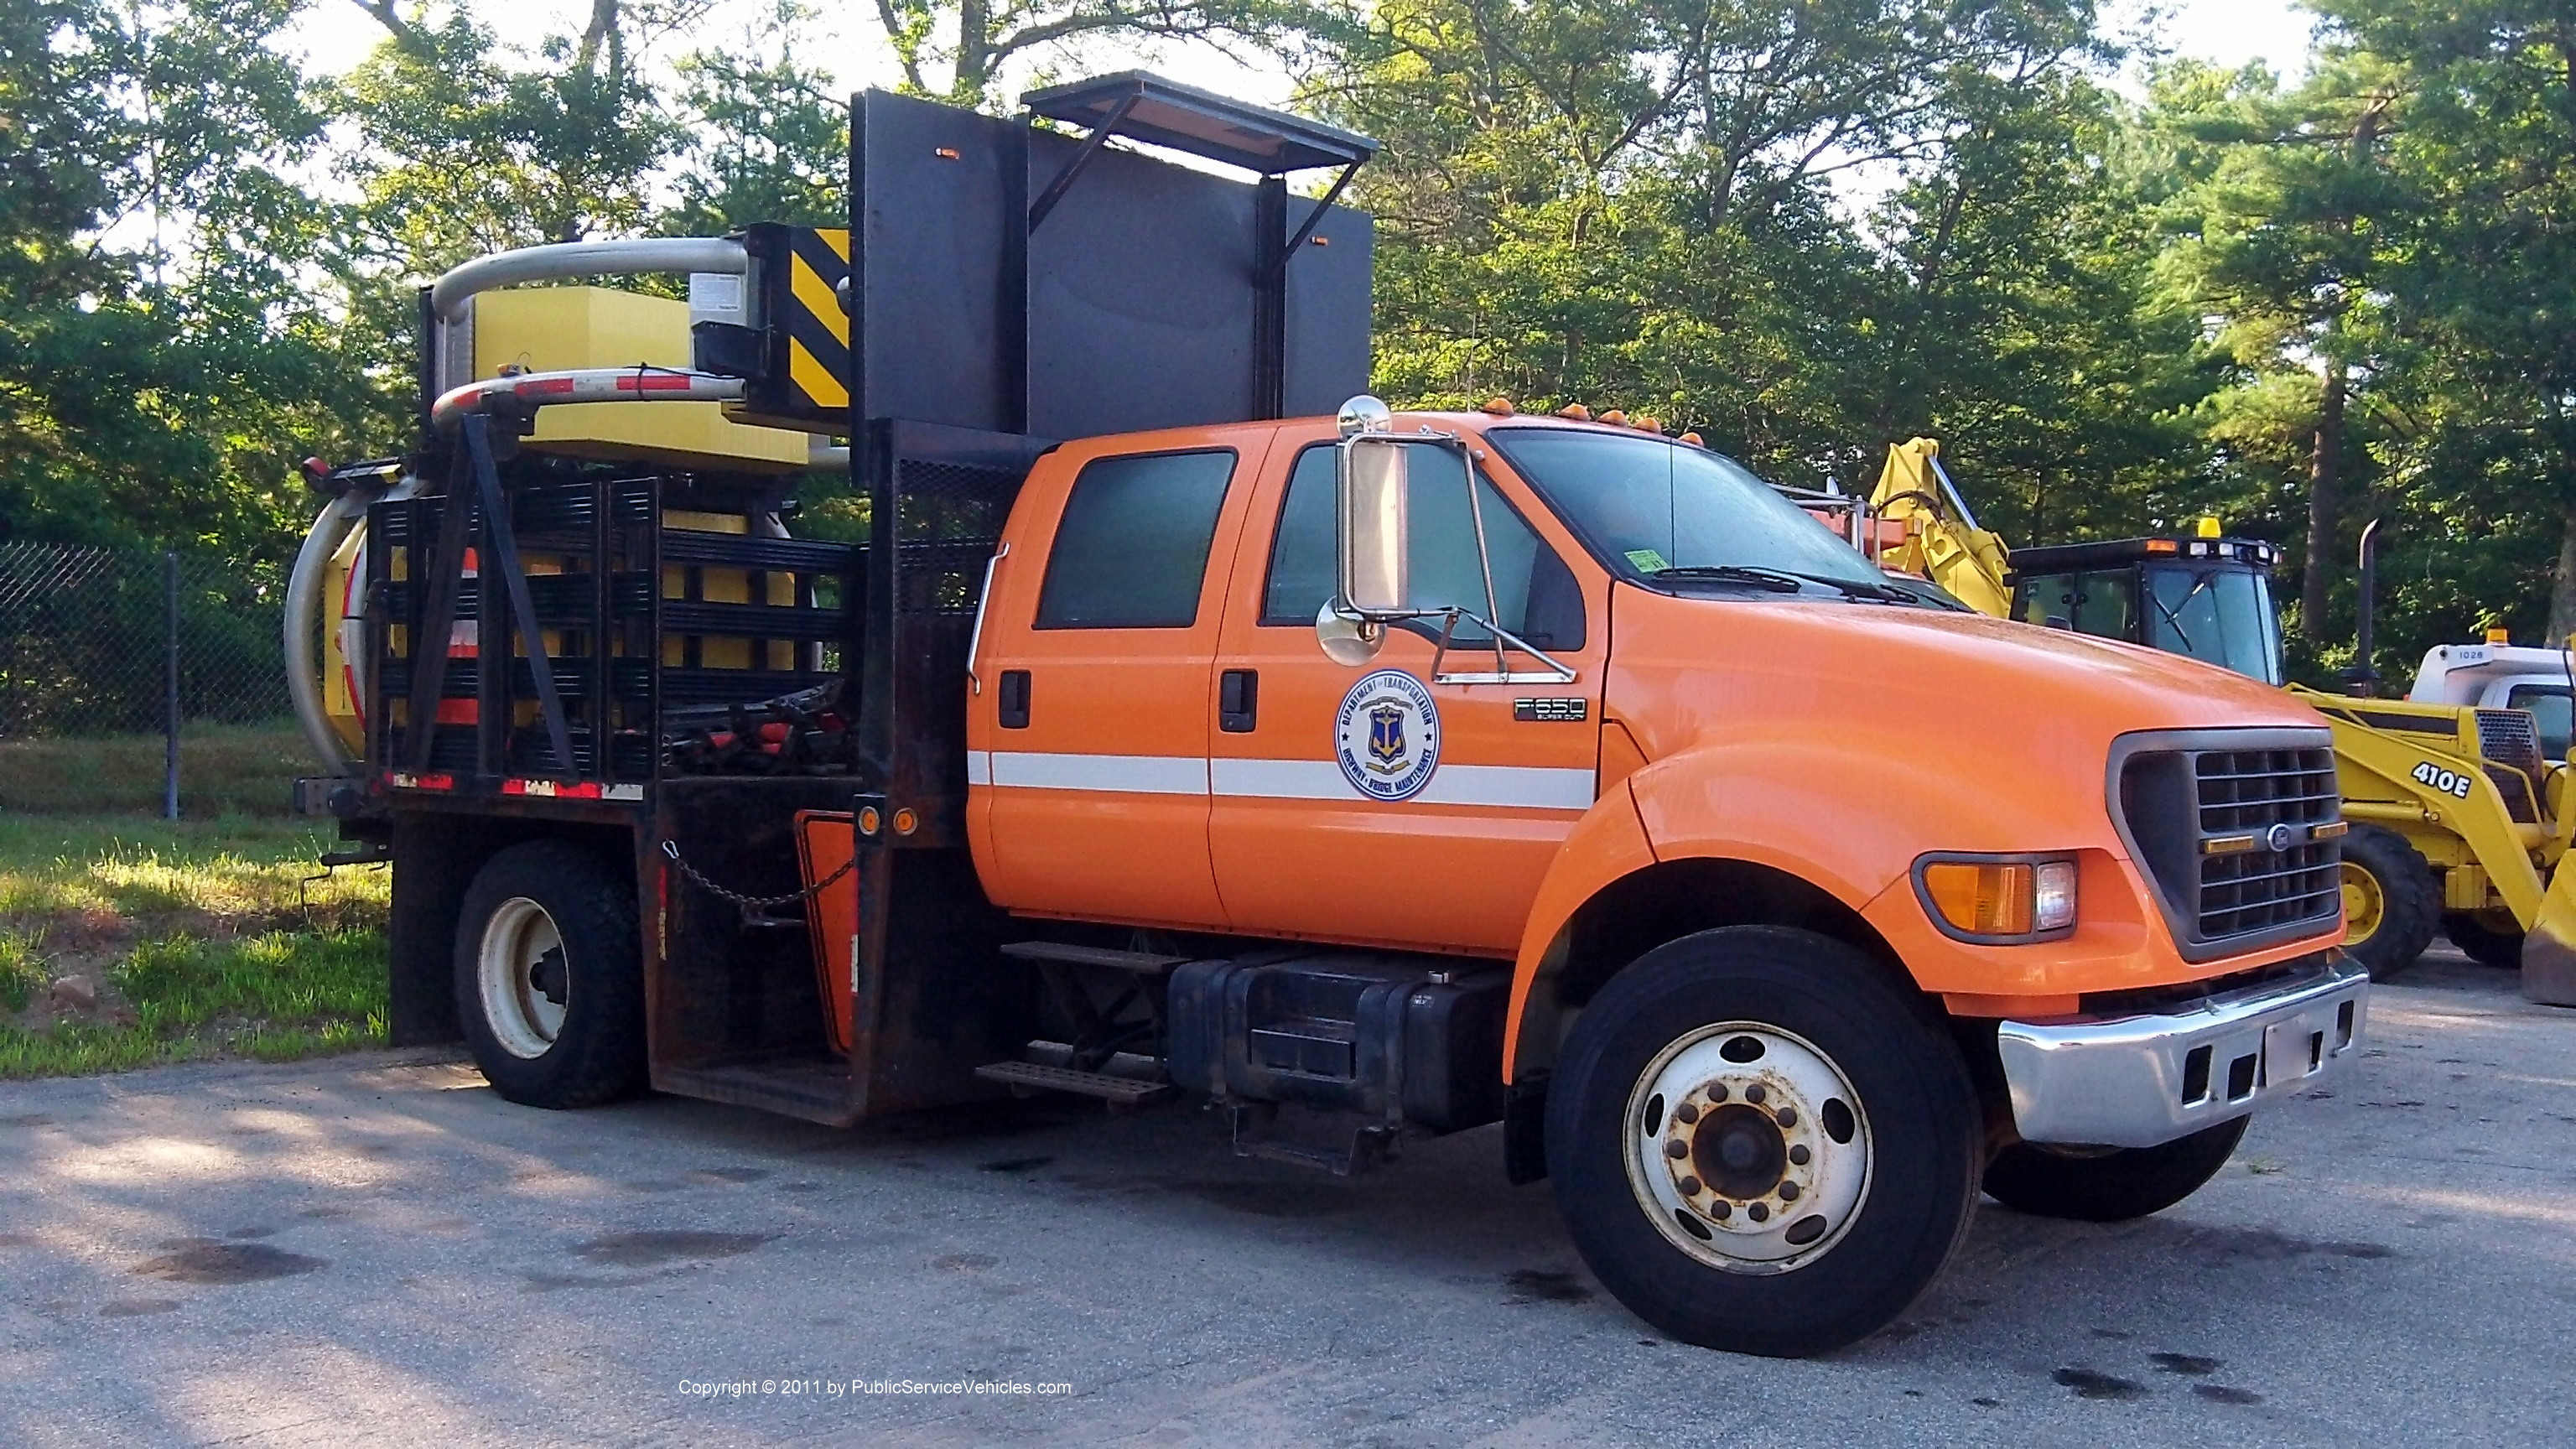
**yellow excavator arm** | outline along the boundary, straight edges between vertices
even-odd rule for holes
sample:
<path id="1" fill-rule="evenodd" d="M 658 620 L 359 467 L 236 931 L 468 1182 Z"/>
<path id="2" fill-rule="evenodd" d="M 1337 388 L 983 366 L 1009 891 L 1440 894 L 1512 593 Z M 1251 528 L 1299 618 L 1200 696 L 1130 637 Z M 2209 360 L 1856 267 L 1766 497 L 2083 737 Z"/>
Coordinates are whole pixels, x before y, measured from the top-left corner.
<path id="1" fill-rule="evenodd" d="M 1869 499 L 1870 516 L 1902 525 L 1903 541 L 1882 552 L 1877 560 L 1884 568 L 1924 576 L 1981 613 L 2008 618 L 2013 603 L 2007 581 L 2007 549 L 1998 535 L 1979 527 L 1940 465 L 1938 441 L 1920 437 L 1890 446 L 1884 469 Z"/>

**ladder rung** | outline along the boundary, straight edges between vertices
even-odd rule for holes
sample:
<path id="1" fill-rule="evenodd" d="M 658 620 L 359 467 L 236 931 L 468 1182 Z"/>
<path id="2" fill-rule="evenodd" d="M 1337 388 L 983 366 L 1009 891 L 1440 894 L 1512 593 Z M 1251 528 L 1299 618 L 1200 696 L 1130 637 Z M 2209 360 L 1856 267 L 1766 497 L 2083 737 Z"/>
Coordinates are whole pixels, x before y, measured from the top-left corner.
<path id="1" fill-rule="evenodd" d="M 1004 955 L 1018 959 L 1100 967 L 1150 975 L 1163 973 L 1194 958 L 1145 953 L 1043 941 L 1005 943 L 1000 949 Z"/>
<path id="2" fill-rule="evenodd" d="M 1175 1090 L 1168 1082 L 1151 1082 L 1020 1061 L 1007 1061 L 981 1065 L 974 1070 L 977 1077 L 1018 1087 L 1057 1091 L 1094 1097 L 1123 1105 L 1141 1105 L 1169 1095 Z"/>

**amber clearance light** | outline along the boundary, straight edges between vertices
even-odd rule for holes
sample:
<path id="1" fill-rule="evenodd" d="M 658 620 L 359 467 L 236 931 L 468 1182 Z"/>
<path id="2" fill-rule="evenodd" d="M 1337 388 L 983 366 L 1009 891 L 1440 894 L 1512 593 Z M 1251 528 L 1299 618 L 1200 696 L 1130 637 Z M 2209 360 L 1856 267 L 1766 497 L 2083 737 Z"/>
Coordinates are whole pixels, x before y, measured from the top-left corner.
<path id="1" fill-rule="evenodd" d="M 2021 942 L 2053 938 L 2072 928 L 2076 917 L 2077 871 L 2074 860 L 2021 857 L 1930 857 L 1917 865 L 1917 890 L 1927 911 L 1953 934 L 1982 942 Z"/>

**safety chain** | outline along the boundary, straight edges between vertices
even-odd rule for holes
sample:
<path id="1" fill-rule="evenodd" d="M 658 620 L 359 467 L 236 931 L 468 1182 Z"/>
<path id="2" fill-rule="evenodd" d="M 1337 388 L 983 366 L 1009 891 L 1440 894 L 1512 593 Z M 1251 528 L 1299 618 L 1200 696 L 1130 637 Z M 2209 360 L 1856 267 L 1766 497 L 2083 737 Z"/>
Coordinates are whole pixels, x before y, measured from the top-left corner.
<path id="1" fill-rule="evenodd" d="M 709 879 L 683 858 L 676 842 L 667 839 L 661 843 L 662 852 L 688 879 L 701 888 L 735 905 L 747 914 L 757 909 L 788 904 L 813 897 L 851 872 L 856 863 L 856 854 L 827 877 L 797 891 L 771 896 L 749 896 L 722 886 Z"/>

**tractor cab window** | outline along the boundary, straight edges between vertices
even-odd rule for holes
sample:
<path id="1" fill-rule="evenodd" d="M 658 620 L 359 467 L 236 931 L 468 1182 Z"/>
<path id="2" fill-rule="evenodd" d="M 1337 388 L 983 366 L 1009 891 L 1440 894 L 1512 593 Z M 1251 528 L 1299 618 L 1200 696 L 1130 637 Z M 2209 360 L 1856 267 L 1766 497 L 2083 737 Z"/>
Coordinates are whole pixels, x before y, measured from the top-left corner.
<path id="1" fill-rule="evenodd" d="M 2570 688 L 2564 686 L 2546 685 L 2516 685 L 2509 691 L 2507 707 L 2528 711 L 2535 717 L 2544 753 L 2553 760 L 2567 759 L 2571 741 L 2571 714 L 2576 712 L 2572 707 Z"/>
<path id="2" fill-rule="evenodd" d="M 2282 684 L 2278 624 L 2266 574 L 2251 568 L 2178 565 L 2151 566 L 2147 569 L 2144 606 L 2145 644 L 2214 664 L 2268 684 Z"/>
<path id="3" fill-rule="evenodd" d="M 2135 626 L 2134 573 L 2127 566 L 2115 569 L 2045 574 L 2025 578 L 2020 585 L 2017 615 L 2025 622 L 2042 626 L 2058 620 L 2075 632 L 2137 643 Z"/>

